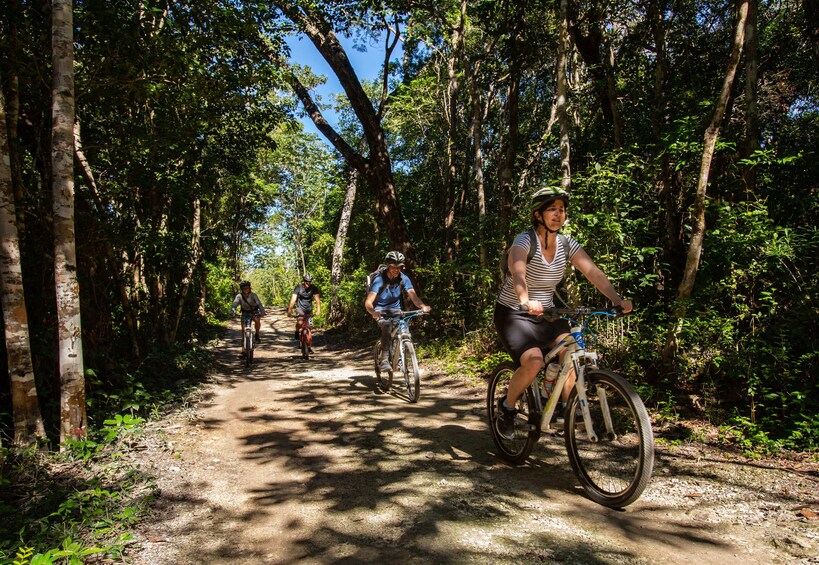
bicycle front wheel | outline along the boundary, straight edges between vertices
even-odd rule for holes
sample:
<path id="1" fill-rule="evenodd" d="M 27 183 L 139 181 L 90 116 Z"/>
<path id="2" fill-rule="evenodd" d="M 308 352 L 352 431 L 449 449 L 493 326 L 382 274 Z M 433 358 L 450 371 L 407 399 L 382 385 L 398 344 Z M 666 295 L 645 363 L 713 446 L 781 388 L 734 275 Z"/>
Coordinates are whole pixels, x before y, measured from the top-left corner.
<path id="1" fill-rule="evenodd" d="M 409 401 L 413 403 L 418 401 L 420 394 L 420 373 L 416 354 L 414 348 L 414 344 L 406 340 L 402 345 L 403 351 L 403 367 L 401 368 L 404 375 Z"/>
<path id="2" fill-rule="evenodd" d="M 515 431 L 513 439 L 507 439 L 499 433 L 496 423 L 497 419 L 497 408 L 499 400 L 505 397 L 511 379 L 517 367 L 510 361 L 502 363 L 495 368 L 490 378 L 487 394 L 487 418 L 492 438 L 499 452 L 500 457 L 513 464 L 520 464 L 530 455 L 540 435 L 540 417 L 535 406 L 531 388 L 527 388 L 519 398 L 516 406 Z"/>
<path id="3" fill-rule="evenodd" d="M 382 349 L 380 339 L 376 341 L 373 350 L 373 357 L 377 383 L 380 388 L 385 392 L 390 390 L 393 375 L 391 371 L 381 371 L 380 364 L 382 356 Z"/>
<path id="4" fill-rule="evenodd" d="M 308 360 L 309 358 L 309 330 L 302 330 L 300 334 L 300 346 L 303 359 Z"/>
<path id="5" fill-rule="evenodd" d="M 631 385 L 620 375 L 606 370 L 598 369 L 587 372 L 585 376 L 587 398 L 592 427 L 596 440 L 587 432 L 579 405 L 576 388 L 572 390 L 567 406 L 565 421 L 565 444 L 572 467 L 581 484 L 591 499 L 600 504 L 614 508 L 622 508 L 636 501 L 647 486 L 652 473 L 654 457 L 654 441 L 649 417 L 642 401 Z"/>
<path id="6" fill-rule="evenodd" d="M 253 357 L 253 341 L 252 332 L 246 332 L 245 337 L 245 365 L 249 367 L 252 365 Z"/>

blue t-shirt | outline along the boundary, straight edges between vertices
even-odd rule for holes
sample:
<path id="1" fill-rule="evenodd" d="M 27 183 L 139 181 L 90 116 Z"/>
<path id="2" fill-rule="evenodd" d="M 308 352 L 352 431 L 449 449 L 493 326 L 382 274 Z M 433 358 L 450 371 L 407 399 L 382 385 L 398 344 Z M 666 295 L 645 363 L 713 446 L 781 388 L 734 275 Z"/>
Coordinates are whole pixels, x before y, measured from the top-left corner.
<path id="1" fill-rule="evenodd" d="M 401 272 L 397 278 L 387 281 L 386 270 L 381 275 L 376 277 L 370 289 L 371 292 L 376 292 L 376 297 L 374 301 L 374 307 L 376 310 L 389 309 L 401 309 L 402 285 L 403 280 L 403 288 L 407 291 L 414 288 L 408 276 Z"/>

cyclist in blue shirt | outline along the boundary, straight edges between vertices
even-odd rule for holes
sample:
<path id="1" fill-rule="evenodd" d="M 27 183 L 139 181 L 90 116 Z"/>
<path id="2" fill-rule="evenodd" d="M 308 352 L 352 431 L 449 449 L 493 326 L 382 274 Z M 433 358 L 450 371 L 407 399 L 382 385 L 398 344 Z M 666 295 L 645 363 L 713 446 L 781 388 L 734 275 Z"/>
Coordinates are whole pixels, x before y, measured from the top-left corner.
<path id="1" fill-rule="evenodd" d="M 402 272 L 405 258 L 403 254 L 397 251 L 390 251 L 385 258 L 386 267 L 379 276 L 375 277 L 369 290 L 364 305 L 366 310 L 378 323 L 380 328 L 382 351 L 382 358 L 380 362 L 380 369 L 390 371 L 389 351 L 392 323 L 391 317 L 401 310 L 402 289 L 406 291 L 408 296 L 417 307 L 428 313 L 431 309 L 417 294 L 409 277 Z"/>

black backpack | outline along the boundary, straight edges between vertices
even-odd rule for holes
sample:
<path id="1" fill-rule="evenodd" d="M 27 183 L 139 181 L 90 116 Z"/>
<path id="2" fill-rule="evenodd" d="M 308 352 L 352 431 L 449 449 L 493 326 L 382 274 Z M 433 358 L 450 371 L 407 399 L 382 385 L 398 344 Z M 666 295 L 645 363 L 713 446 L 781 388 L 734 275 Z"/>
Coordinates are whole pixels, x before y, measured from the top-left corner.
<path id="1" fill-rule="evenodd" d="M 382 276 L 387 267 L 385 264 L 381 264 L 376 270 L 371 273 L 367 275 L 365 282 L 365 290 L 368 294 L 372 286 L 378 276 Z M 400 285 L 403 292 L 404 289 L 404 284 L 403 277 L 400 277 Z"/>

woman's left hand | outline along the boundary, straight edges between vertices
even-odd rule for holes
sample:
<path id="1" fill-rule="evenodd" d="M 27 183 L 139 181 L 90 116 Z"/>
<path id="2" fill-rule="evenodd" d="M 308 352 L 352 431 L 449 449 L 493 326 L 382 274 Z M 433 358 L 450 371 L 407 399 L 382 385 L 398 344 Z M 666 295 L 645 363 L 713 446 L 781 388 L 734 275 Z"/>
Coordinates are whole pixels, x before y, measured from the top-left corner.
<path id="1" fill-rule="evenodd" d="M 633 309 L 633 304 L 631 300 L 621 300 L 619 305 L 623 310 L 623 314 L 628 313 L 632 311 Z"/>

